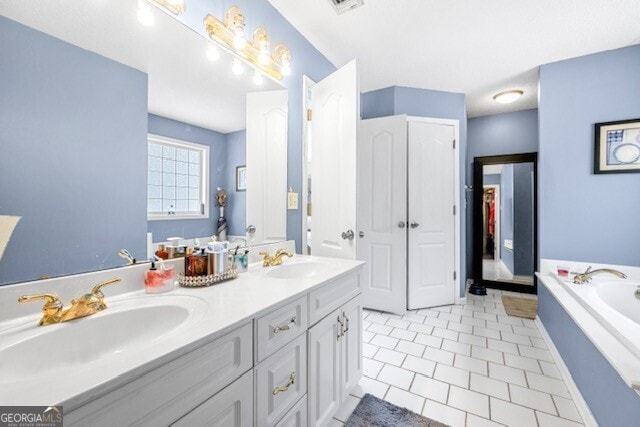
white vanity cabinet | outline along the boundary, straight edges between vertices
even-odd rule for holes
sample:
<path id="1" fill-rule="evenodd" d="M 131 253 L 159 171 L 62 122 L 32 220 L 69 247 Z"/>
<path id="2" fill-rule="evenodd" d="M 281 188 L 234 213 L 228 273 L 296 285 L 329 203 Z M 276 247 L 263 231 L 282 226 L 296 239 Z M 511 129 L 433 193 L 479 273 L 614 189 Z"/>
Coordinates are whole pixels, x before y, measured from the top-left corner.
<path id="1" fill-rule="evenodd" d="M 253 427 L 253 409 L 254 405 L 253 398 L 253 381 L 252 372 L 248 372 L 239 379 L 200 405 L 176 422 L 171 426 L 180 427 L 209 426 L 212 427 Z"/>
<path id="2" fill-rule="evenodd" d="M 65 424 L 72 426 L 90 425 L 94 426 L 131 425 L 267 427 L 276 426 L 304 427 L 308 425 L 319 426 L 328 424 L 362 374 L 362 313 L 359 263 L 351 269 L 317 285 L 302 284 L 283 293 L 278 302 L 266 306 L 237 324 L 229 323 L 224 334 L 159 366 L 135 376 L 127 383 L 100 395 L 78 407 L 71 407 L 65 418 Z"/>
<path id="3" fill-rule="evenodd" d="M 358 295 L 328 315 L 309 329 L 309 390 L 308 394 L 309 408 L 309 426 L 322 426 L 328 423 L 347 397 L 350 391 L 358 382 L 362 374 L 362 342 L 361 338 L 362 324 L 362 310 L 361 297 Z"/>

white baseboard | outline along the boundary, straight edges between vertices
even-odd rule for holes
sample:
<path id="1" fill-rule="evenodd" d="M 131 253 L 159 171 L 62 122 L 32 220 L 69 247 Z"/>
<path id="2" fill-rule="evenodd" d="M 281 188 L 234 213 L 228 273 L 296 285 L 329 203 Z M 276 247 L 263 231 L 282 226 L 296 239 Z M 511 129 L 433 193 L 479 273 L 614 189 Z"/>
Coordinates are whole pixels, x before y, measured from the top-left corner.
<path id="1" fill-rule="evenodd" d="M 456 297 L 455 302 L 456 305 L 462 305 L 466 304 L 466 297 Z"/>
<path id="2" fill-rule="evenodd" d="M 556 364 L 572 398 L 584 422 L 585 426 L 590 427 L 598 427 L 598 424 L 593 415 L 590 409 L 579 390 L 573 379 L 569 370 L 544 326 L 539 317 L 536 316 L 535 323 L 540 331 L 541 335 L 547 346 Z"/>

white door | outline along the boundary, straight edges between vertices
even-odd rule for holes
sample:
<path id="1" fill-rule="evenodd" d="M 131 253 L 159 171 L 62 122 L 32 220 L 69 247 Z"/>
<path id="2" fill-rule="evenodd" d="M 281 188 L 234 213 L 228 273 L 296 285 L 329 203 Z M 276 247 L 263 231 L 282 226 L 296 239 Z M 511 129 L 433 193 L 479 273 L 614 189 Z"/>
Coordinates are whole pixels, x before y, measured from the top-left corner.
<path id="1" fill-rule="evenodd" d="M 404 313 L 407 307 L 407 261 L 407 227 L 407 118 L 403 115 L 361 121 L 358 139 L 358 187 L 357 198 L 358 230 L 357 259 L 367 261 L 362 274 L 363 286 L 363 305 L 368 308 L 399 314 Z"/>
<path id="2" fill-rule="evenodd" d="M 309 358 L 309 387 L 308 391 L 309 409 L 309 426 L 326 426 L 341 405 L 341 390 L 342 386 L 340 373 L 341 357 L 339 336 L 341 331 L 339 322 L 342 322 L 341 313 L 337 309 L 314 326 L 308 332 Z"/>
<path id="3" fill-rule="evenodd" d="M 408 167 L 409 221 L 408 246 L 409 255 L 408 286 L 408 309 L 452 304 L 455 300 L 454 275 L 454 193 L 455 189 L 454 166 L 454 126 L 442 124 L 414 121 L 410 121 L 408 127 L 409 155 Z"/>
<path id="4" fill-rule="evenodd" d="M 287 163 L 288 123 L 288 90 L 247 93 L 246 160 L 247 166 L 246 222 L 248 243 L 260 243 L 286 240 Z M 255 231 L 250 233 L 252 225 Z"/>
<path id="5" fill-rule="evenodd" d="M 359 95 L 356 64 L 354 60 L 314 85 L 311 90 L 313 103 L 312 126 L 313 141 L 312 148 L 312 212 L 313 223 L 311 238 L 313 255 L 355 259 L 356 203 L 356 143 L 359 114 Z"/>

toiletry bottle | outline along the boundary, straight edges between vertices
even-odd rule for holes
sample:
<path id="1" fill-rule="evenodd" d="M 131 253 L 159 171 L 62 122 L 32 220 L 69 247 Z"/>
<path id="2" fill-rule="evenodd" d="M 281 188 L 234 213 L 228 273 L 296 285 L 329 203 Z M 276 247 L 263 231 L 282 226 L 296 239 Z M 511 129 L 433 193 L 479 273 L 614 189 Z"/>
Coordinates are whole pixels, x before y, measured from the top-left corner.
<path id="1" fill-rule="evenodd" d="M 158 247 L 158 249 L 155 253 L 155 255 L 159 258 L 164 259 L 168 259 L 169 257 L 169 255 L 165 248 L 165 245 L 161 244 Z"/>
<path id="2" fill-rule="evenodd" d="M 155 268 L 155 262 L 152 261 L 150 269 L 145 274 L 145 291 L 148 293 L 160 293 L 172 290 L 174 286 L 174 267 L 163 268 L 159 270 Z"/>

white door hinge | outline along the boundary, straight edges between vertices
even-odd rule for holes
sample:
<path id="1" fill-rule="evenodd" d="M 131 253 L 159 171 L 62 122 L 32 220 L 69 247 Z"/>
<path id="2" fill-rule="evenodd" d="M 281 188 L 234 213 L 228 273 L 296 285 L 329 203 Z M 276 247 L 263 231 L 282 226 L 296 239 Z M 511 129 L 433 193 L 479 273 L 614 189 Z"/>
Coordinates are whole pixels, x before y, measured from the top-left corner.
<path id="1" fill-rule="evenodd" d="M 453 147 L 455 150 L 456 146 L 456 141 L 454 138 L 453 143 Z"/>
<path id="2" fill-rule="evenodd" d="M 307 121 L 312 121 L 312 111 L 311 109 L 307 109 Z"/>
<path id="3" fill-rule="evenodd" d="M 453 273 L 453 279 L 456 280 L 457 278 L 457 274 L 455 270 Z"/>
<path id="4" fill-rule="evenodd" d="M 456 215 L 456 205 L 453 205 L 453 215 Z"/>

